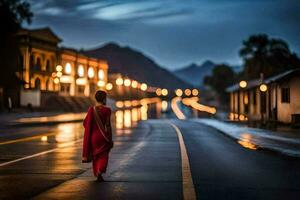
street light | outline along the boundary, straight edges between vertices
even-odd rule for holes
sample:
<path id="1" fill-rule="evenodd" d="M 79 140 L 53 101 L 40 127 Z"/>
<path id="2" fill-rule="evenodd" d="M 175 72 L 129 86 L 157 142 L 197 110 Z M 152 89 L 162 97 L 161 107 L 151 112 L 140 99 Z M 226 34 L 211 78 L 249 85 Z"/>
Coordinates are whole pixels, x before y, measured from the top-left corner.
<path id="1" fill-rule="evenodd" d="M 123 79 L 121 77 L 116 79 L 116 84 L 120 86 L 121 85 L 123 84 Z"/>
<path id="2" fill-rule="evenodd" d="M 196 89 L 194 89 L 193 88 L 192 93 L 193 96 L 197 96 L 199 93 L 200 92 Z"/>
<path id="3" fill-rule="evenodd" d="M 56 71 L 57 71 L 61 72 L 62 70 L 62 66 L 61 65 L 57 65 L 56 67 Z"/>
<path id="4" fill-rule="evenodd" d="M 55 84 L 58 84 L 60 82 L 59 79 L 60 78 L 55 78 L 54 81 Z"/>
<path id="5" fill-rule="evenodd" d="M 191 91 L 190 89 L 185 89 L 185 94 L 186 96 L 190 96 L 192 92 Z"/>
<path id="6" fill-rule="evenodd" d="M 161 96 L 162 95 L 162 91 L 161 88 L 157 88 L 156 90 L 156 94 L 157 96 Z"/>
<path id="7" fill-rule="evenodd" d="M 125 79 L 124 81 L 124 85 L 127 87 L 131 85 L 131 80 L 129 79 Z"/>
<path id="8" fill-rule="evenodd" d="M 264 84 L 261 84 L 259 88 L 261 92 L 266 92 L 268 88 L 266 84 L 262 83 Z"/>
<path id="9" fill-rule="evenodd" d="M 164 90 L 163 88 L 161 92 L 163 96 L 167 96 L 168 94 L 168 90 L 164 88 Z"/>
<path id="10" fill-rule="evenodd" d="M 247 86 L 247 82 L 243 80 L 242 81 L 241 80 L 239 84 L 240 88 L 246 88 Z"/>
<path id="11" fill-rule="evenodd" d="M 146 83 L 142 83 L 141 85 L 141 89 L 142 91 L 146 91 L 147 89 L 147 84 Z"/>
<path id="12" fill-rule="evenodd" d="M 106 90 L 111 90 L 113 87 L 114 86 L 110 83 L 107 83 L 106 86 Z"/>
<path id="13" fill-rule="evenodd" d="M 177 89 L 175 92 L 175 94 L 179 97 L 183 95 L 183 91 L 181 89 Z"/>
<path id="14" fill-rule="evenodd" d="M 133 88 L 137 88 L 138 86 L 138 82 L 134 80 L 131 82 L 132 89 Z"/>

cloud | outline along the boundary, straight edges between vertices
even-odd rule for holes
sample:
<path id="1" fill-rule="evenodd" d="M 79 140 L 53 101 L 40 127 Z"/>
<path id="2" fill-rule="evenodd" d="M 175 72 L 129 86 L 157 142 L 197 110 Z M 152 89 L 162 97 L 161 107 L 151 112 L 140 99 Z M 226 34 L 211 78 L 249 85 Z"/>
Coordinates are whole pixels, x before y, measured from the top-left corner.
<path id="1" fill-rule="evenodd" d="M 251 34 L 260 33 L 266 33 L 273 37 L 278 37 L 287 40 L 293 50 L 300 54 L 300 28 L 298 24 L 300 20 L 300 1 L 296 0 L 203 0 L 62 0 L 32 0 L 34 15 L 33 26 L 51 26 L 64 40 L 64 45 L 79 47 L 89 47 L 114 41 L 137 48 L 154 58 L 161 64 L 167 67 L 173 68 L 193 62 L 200 62 L 208 58 L 218 62 L 228 62 L 234 64 L 241 62 L 238 56 L 238 50 L 241 46 L 241 42 Z"/>

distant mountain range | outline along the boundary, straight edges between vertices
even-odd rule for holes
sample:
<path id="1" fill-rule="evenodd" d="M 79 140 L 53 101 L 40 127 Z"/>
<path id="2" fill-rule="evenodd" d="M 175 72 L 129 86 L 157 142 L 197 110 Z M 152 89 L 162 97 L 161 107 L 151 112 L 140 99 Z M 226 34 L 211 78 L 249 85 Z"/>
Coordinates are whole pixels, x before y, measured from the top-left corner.
<path id="1" fill-rule="evenodd" d="M 173 73 L 178 77 L 184 81 L 196 87 L 200 87 L 203 86 L 204 77 L 207 76 L 211 75 L 213 69 L 217 64 L 209 60 L 207 60 L 200 65 L 193 63 L 189 65 L 174 71 Z M 240 72 L 242 69 L 242 67 L 237 65 L 238 66 L 232 66 L 232 69 L 236 72 Z"/>
<path id="2" fill-rule="evenodd" d="M 180 69 L 174 71 L 174 74 L 181 79 L 194 86 L 202 86 L 204 77 L 208 75 L 211 75 L 213 69 L 216 64 L 209 60 L 204 62 L 200 65 L 198 65 L 194 63 Z"/>
<path id="3" fill-rule="evenodd" d="M 83 51 L 84 54 L 100 59 L 107 60 L 109 65 L 109 73 L 120 73 L 131 78 L 141 82 L 145 82 L 151 86 L 162 87 L 170 89 L 183 88 L 188 88 L 192 86 L 176 76 L 171 72 L 163 68 L 156 63 L 151 59 L 140 52 L 129 47 L 122 47 L 117 44 L 113 43 L 109 43 L 101 47 L 89 50 Z"/>

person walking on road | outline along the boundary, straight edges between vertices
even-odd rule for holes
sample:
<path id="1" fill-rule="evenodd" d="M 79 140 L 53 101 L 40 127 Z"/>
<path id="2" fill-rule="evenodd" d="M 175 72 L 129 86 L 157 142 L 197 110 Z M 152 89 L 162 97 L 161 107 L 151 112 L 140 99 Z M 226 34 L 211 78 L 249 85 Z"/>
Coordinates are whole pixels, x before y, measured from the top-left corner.
<path id="1" fill-rule="evenodd" d="M 86 117 L 84 120 L 83 125 L 85 129 L 83 143 L 82 162 L 87 163 L 92 161 L 93 171 L 94 175 L 97 177 L 97 181 L 104 181 L 102 175 L 102 174 L 106 172 L 108 161 L 110 151 L 113 146 L 112 135 L 112 131 L 110 119 L 111 113 L 111 109 L 106 106 L 106 97 L 107 95 L 105 91 L 98 90 L 95 95 L 95 98 L 97 102 L 96 106 L 89 107 Z"/>

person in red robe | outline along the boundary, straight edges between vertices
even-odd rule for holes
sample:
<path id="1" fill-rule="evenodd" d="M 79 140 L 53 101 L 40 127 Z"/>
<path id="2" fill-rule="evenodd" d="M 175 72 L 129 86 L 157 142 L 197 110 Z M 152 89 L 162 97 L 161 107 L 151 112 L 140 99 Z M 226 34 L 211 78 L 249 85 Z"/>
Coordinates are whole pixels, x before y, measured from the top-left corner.
<path id="1" fill-rule="evenodd" d="M 93 170 L 94 174 L 97 178 L 98 181 L 103 181 L 102 174 L 106 172 L 108 161 L 110 151 L 113 146 L 111 122 L 110 121 L 111 110 L 109 107 L 105 106 L 106 102 L 106 97 L 107 95 L 105 91 L 98 90 L 95 95 L 95 98 L 97 102 L 96 106 L 89 107 L 86 117 L 84 120 L 83 125 L 85 129 L 84 134 L 83 143 L 82 162 L 86 163 L 87 162 L 92 162 Z"/>

